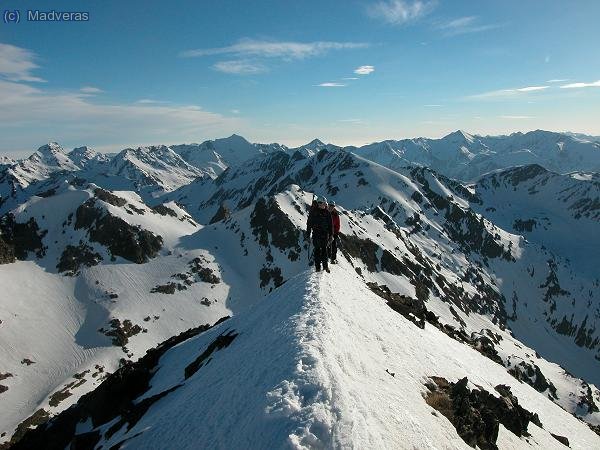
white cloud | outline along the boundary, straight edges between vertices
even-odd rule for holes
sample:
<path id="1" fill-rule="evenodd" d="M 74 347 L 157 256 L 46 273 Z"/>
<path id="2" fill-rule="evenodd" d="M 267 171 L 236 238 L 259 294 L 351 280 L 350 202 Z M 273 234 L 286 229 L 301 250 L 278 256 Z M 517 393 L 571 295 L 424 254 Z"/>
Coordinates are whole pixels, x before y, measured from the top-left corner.
<path id="1" fill-rule="evenodd" d="M 341 119 L 336 122 L 346 123 L 350 123 L 355 124 L 362 123 L 362 119 Z"/>
<path id="2" fill-rule="evenodd" d="M 515 115 L 502 115 L 498 117 L 502 118 L 500 119 L 515 120 L 526 120 L 532 119 L 536 118 L 531 116 Z"/>
<path id="3" fill-rule="evenodd" d="M 104 91 L 96 87 L 89 86 L 85 86 L 81 88 L 80 87 L 80 92 L 90 94 L 102 93 Z"/>
<path id="4" fill-rule="evenodd" d="M 551 86 L 527 86 L 527 87 L 508 89 L 499 90 L 473 95 L 468 97 L 468 99 L 487 99 L 502 98 L 514 96 L 523 93 L 527 93 L 541 91 L 548 89 Z"/>
<path id="5" fill-rule="evenodd" d="M 266 72 L 268 69 L 263 65 L 259 63 L 251 61 L 241 60 L 230 60 L 226 61 L 221 61 L 216 63 L 211 67 L 215 70 L 226 73 L 230 74 L 245 75 L 250 75 L 262 73 Z"/>
<path id="6" fill-rule="evenodd" d="M 367 9 L 367 14 L 373 18 L 380 19 L 388 23 L 395 25 L 401 25 L 418 20 L 432 11 L 436 7 L 436 2 L 431 0 L 389 0 L 387 1 L 380 1 L 371 5 Z"/>
<path id="7" fill-rule="evenodd" d="M 238 115 L 236 114 L 240 114 L 240 110 L 238 109 L 232 109 L 231 112 L 232 113 Z"/>
<path id="8" fill-rule="evenodd" d="M 344 80 L 358 80 L 358 77 L 346 77 L 344 78 L 342 79 Z"/>
<path id="9" fill-rule="evenodd" d="M 427 104 L 422 106 L 426 107 L 441 107 L 444 105 L 438 104 Z"/>
<path id="10" fill-rule="evenodd" d="M 346 87 L 347 85 L 342 83 L 332 82 L 326 82 L 314 86 L 319 87 Z"/>
<path id="11" fill-rule="evenodd" d="M 184 141 L 193 141 L 208 135 L 226 134 L 239 129 L 242 122 L 238 119 L 206 111 L 196 105 L 160 105 L 149 103 L 126 103 L 100 104 L 94 102 L 94 97 L 80 92 L 57 92 L 47 89 L 42 89 L 22 83 L 0 80 L 0 133 L 3 137 L 1 150 L 12 148 L 35 148 L 42 143 L 52 139 L 66 143 L 71 142 L 99 146 L 111 146 Z"/>
<path id="12" fill-rule="evenodd" d="M 35 62 L 35 54 L 28 50 L 8 44 L 4 44 L 0 43 L 0 77 L 12 81 L 35 82 L 45 82 L 42 78 L 33 76 L 31 72 L 39 67 Z"/>
<path id="13" fill-rule="evenodd" d="M 531 86 L 529 87 L 525 87 L 516 89 L 517 92 L 528 92 L 544 90 L 550 87 L 548 86 Z"/>
<path id="14" fill-rule="evenodd" d="M 546 83 L 556 83 L 570 81 L 567 79 L 550 79 L 552 80 L 547 80 Z"/>
<path id="15" fill-rule="evenodd" d="M 301 59 L 321 55 L 332 50 L 359 49 L 368 47 L 368 43 L 340 42 L 321 41 L 311 42 L 275 41 L 257 40 L 245 38 L 240 40 L 235 44 L 225 47 L 189 50 L 179 53 L 183 57 L 197 57 L 230 54 L 238 56 L 247 57 L 277 58 L 288 59 Z"/>
<path id="16" fill-rule="evenodd" d="M 452 36 L 464 34 L 481 32 L 501 27 L 501 24 L 481 24 L 479 20 L 476 16 L 465 16 L 445 22 L 437 23 L 436 28 L 443 31 L 445 35 Z"/>
<path id="17" fill-rule="evenodd" d="M 368 65 L 363 65 L 354 70 L 354 73 L 360 75 L 367 75 L 371 73 L 375 70 L 374 66 Z"/>
<path id="18" fill-rule="evenodd" d="M 166 103 L 166 102 L 150 99 L 141 99 L 136 102 L 138 104 L 162 104 Z"/>
<path id="19" fill-rule="evenodd" d="M 597 87 L 600 87 L 600 80 L 597 81 L 588 83 L 582 82 L 567 84 L 559 87 L 565 89 L 574 88 Z"/>

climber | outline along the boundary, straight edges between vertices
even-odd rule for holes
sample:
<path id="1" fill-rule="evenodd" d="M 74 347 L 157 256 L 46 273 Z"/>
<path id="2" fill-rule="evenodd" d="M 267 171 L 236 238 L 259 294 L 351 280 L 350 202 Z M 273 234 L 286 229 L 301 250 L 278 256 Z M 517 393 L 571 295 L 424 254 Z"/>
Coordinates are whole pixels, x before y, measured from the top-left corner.
<path id="1" fill-rule="evenodd" d="M 327 200 L 323 197 L 314 197 L 317 204 L 317 208 L 310 211 L 307 223 L 306 238 L 309 239 L 312 231 L 312 235 L 314 250 L 315 266 L 316 272 L 320 271 L 322 266 L 325 271 L 329 273 L 327 247 L 333 236 L 333 228 L 331 215 L 327 208 Z"/>
<path id="2" fill-rule="evenodd" d="M 337 210 L 335 201 L 330 201 L 328 208 L 332 218 L 332 229 L 333 231 L 332 240 L 329 247 L 329 254 L 330 260 L 333 265 L 337 263 L 336 255 L 337 257 L 337 250 L 339 238 L 340 224 L 340 218 Z"/>

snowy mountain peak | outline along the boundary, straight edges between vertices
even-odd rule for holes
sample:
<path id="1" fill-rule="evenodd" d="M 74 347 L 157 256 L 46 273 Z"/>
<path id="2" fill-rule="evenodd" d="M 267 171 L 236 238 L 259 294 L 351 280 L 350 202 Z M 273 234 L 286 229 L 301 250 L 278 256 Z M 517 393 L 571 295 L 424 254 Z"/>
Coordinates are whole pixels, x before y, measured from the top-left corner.
<path id="1" fill-rule="evenodd" d="M 458 143 L 467 141 L 466 142 L 470 144 L 471 144 L 475 141 L 475 137 L 472 135 L 461 130 L 457 130 L 457 131 L 451 133 L 443 137 L 442 139 L 445 140 L 452 142 L 458 142 Z"/>
<path id="2" fill-rule="evenodd" d="M 62 146 L 61 146 L 56 142 L 51 141 L 51 142 L 42 146 L 38 148 L 37 152 L 38 152 L 44 155 L 53 155 L 57 153 L 61 153 L 66 154 L 66 153 Z"/>
<path id="3" fill-rule="evenodd" d="M 327 145 L 317 138 L 316 138 L 307 144 L 303 147 L 315 150 L 313 149 L 318 149 L 326 146 Z"/>
<path id="4" fill-rule="evenodd" d="M 179 155 L 170 148 L 164 145 L 151 146 L 125 149 L 111 160 L 108 172 L 110 176 L 123 178 L 134 183 L 136 189 L 170 191 L 191 182 L 197 177 L 202 175 L 202 171 L 189 164 Z"/>
<path id="5" fill-rule="evenodd" d="M 217 149 L 222 148 L 226 146 L 234 150 L 245 150 L 249 148 L 249 147 L 253 147 L 251 143 L 243 137 L 237 134 L 233 134 L 226 138 L 220 138 L 213 141 Z"/>
<path id="6" fill-rule="evenodd" d="M 83 147 L 78 147 L 72 150 L 68 155 L 71 160 L 81 168 L 85 168 L 88 164 L 93 163 L 106 163 L 111 160 L 107 155 L 98 152 L 91 148 L 87 146 L 81 146 Z"/>
<path id="7" fill-rule="evenodd" d="M 53 168 L 67 170 L 76 170 L 77 166 L 70 159 L 63 147 L 55 142 L 50 142 L 47 144 L 42 146 L 27 159 L 35 164 L 42 164 Z"/>

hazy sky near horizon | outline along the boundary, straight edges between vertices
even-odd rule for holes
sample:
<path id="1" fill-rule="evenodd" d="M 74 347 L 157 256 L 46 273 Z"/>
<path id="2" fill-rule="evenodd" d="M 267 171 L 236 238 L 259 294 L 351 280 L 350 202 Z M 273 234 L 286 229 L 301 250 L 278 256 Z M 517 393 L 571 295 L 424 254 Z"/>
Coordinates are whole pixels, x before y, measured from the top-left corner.
<path id="1" fill-rule="evenodd" d="M 0 155 L 28 153 L 52 139 L 69 148 L 86 144 L 105 151 L 115 151 L 128 146 L 196 142 L 237 133 L 254 142 L 276 142 L 296 146 L 316 138 L 341 145 L 360 145 L 379 140 L 421 136 L 439 137 L 459 128 L 474 134 L 499 134 L 536 129 L 600 134 L 600 2 L 596 0 L 568 0 L 479 2 L 463 0 L 283 1 L 94 1 L 89 2 L 4 0 L 1 12 L 19 10 L 21 23 L 0 23 Z M 35 8 L 88 12 L 88 22 L 28 22 L 26 10 Z"/>

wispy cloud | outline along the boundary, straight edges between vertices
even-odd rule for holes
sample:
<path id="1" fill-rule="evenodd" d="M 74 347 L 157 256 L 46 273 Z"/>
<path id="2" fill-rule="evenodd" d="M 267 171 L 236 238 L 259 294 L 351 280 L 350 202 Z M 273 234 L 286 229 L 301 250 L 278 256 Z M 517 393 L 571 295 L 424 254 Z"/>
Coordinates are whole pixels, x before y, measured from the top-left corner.
<path id="1" fill-rule="evenodd" d="M 390 24 L 397 25 L 403 25 L 417 20 L 429 14 L 435 7 L 438 2 L 431 0 L 389 0 L 382 1 L 372 4 L 367 7 L 367 13 L 371 18 L 380 19 Z"/>
<path id="2" fill-rule="evenodd" d="M 167 102 L 161 101 L 150 99 L 141 99 L 136 102 L 138 104 L 164 104 Z"/>
<path id="3" fill-rule="evenodd" d="M 353 119 L 339 119 L 338 122 L 347 123 L 362 123 L 362 119 L 355 118 Z"/>
<path id="4" fill-rule="evenodd" d="M 104 91 L 103 90 L 96 87 L 90 86 L 85 86 L 81 88 L 80 87 L 80 92 L 88 94 L 94 94 L 101 93 Z"/>
<path id="5" fill-rule="evenodd" d="M 241 57 L 280 58 L 285 59 L 301 59 L 321 55 L 333 50 L 357 49 L 366 48 L 370 45 L 366 43 L 321 41 L 309 42 L 277 41 L 256 40 L 247 38 L 239 40 L 237 43 L 229 46 L 216 48 L 196 49 L 181 52 L 179 56 L 186 57 L 198 57 L 216 55 L 224 55 L 229 54 Z"/>
<path id="6" fill-rule="evenodd" d="M 346 87 L 347 85 L 347 84 L 335 82 L 324 82 L 326 83 L 321 83 L 317 85 L 314 86 L 318 87 Z"/>
<path id="7" fill-rule="evenodd" d="M 450 36 L 473 33 L 476 33 L 498 28 L 502 26 L 501 24 L 487 24 L 481 23 L 480 19 L 476 16 L 465 16 L 445 22 L 441 22 L 436 25 L 436 28 L 443 31 L 445 35 Z"/>
<path id="8" fill-rule="evenodd" d="M 8 44 L 4 44 L 0 43 L 0 78 L 11 81 L 30 82 L 44 82 L 45 80 L 39 77 L 33 76 L 31 72 L 39 67 L 35 62 L 36 57 L 34 53 L 26 49 Z"/>
<path id="9" fill-rule="evenodd" d="M 598 81 L 586 83 L 587 82 L 580 82 L 568 84 L 560 86 L 560 88 L 565 89 L 577 88 L 594 87 L 600 87 L 600 80 L 598 80 Z"/>
<path id="10" fill-rule="evenodd" d="M 557 83 L 569 81 L 568 79 L 550 79 L 552 80 L 547 80 L 546 83 Z"/>
<path id="11" fill-rule="evenodd" d="M 526 120 L 532 119 L 536 118 L 532 116 L 516 115 L 502 115 L 498 117 L 502 119 L 513 120 Z"/>
<path id="12" fill-rule="evenodd" d="M 515 89 L 518 92 L 528 92 L 544 90 L 550 87 L 548 86 L 529 86 L 531 87 L 526 87 Z"/>
<path id="13" fill-rule="evenodd" d="M 487 92 L 480 94 L 472 95 L 466 98 L 473 99 L 492 99 L 497 98 L 510 97 L 525 93 L 529 93 L 533 92 L 542 91 L 547 89 L 551 86 L 544 85 L 542 86 L 529 86 L 520 88 L 506 89 Z"/>
<path id="14" fill-rule="evenodd" d="M 232 113 L 237 115 L 240 114 L 240 110 L 238 109 L 232 109 L 231 112 Z"/>
<path id="15" fill-rule="evenodd" d="M 155 142 L 197 140 L 199 136 L 222 134 L 241 128 L 240 119 L 230 117 L 204 110 L 199 105 L 159 105 L 144 101 L 140 103 L 95 103 L 94 97 L 79 91 L 71 92 L 58 92 L 46 88 L 42 89 L 20 82 L 0 80 L 0 133 L 2 137 L 1 149 L 35 147 L 51 138 L 65 142 L 76 142 L 100 146 L 111 146 L 118 149 L 121 145 L 129 145 Z"/>
<path id="16" fill-rule="evenodd" d="M 345 78 L 341 78 L 344 80 L 358 80 L 358 77 L 343 77 Z"/>
<path id="17" fill-rule="evenodd" d="M 426 107 L 441 107 L 444 105 L 438 104 L 426 104 L 422 106 Z"/>
<path id="18" fill-rule="evenodd" d="M 367 75 L 371 73 L 375 70 L 374 66 L 368 65 L 363 65 L 354 70 L 354 73 L 358 75 Z"/>
<path id="19" fill-rule="evenodd" d="M 214 70 L 230 74 L 246 75 L 250 75 L 262 73 L 268 71 L 267 67 L 260 63 L 252 61 L 242 60 L 230 60 L 226 61 L 222 61 L 215 63 L 212 67 Z"/>

